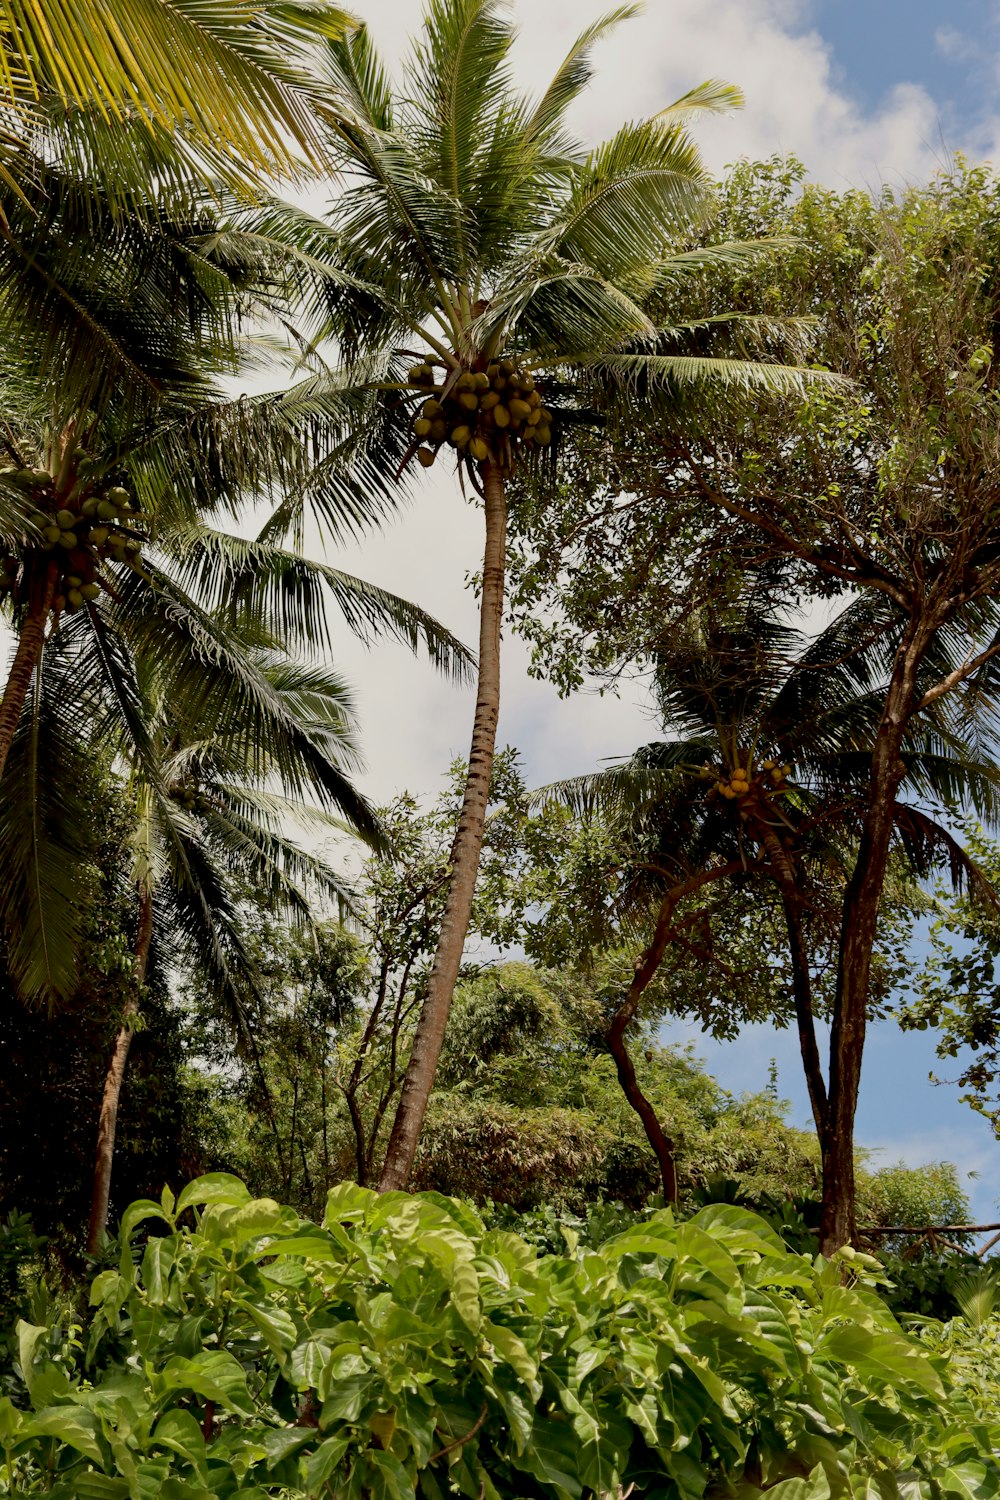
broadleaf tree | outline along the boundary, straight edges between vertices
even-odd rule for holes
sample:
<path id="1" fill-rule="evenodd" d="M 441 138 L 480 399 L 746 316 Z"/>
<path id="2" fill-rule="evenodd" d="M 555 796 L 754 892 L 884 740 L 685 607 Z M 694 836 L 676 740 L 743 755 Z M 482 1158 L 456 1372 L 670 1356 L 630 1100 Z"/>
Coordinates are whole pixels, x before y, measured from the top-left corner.
<path id="1" fill-rule="evenodd" d="M 859 741 L 870 758 L 856 848 L 843 893 L 832 1029 L 823 1244 L 829 1250 L 854 1236 L 854 1134 L 881 901 L 896 827 L 894 811 L 912 743 L 942 725 L 982 763 L 995 756 L 1000 551 L 997 532 L 998 371 L 996 341 L 997 183 L 987 168 L 958 168 L 921 187 L 875 200 L 864 192 L 797 191 L 798 172 L 773 163 L 739 169 L 729 185 L 726 217 L 731 230 L 796 236 L 797 247 L 764 277 L 742 274 L 727 282 L 721 268 L 693 288 L 687 316 L 697 318 L 723 290 L 749 310 L 812 316 L 816 327 L 815 355 L 850 383 L 840 390 L 816 386 L 796 405 L 776 403 L 699 426 L 693 410 L 684 431 L 646 423 L 631 454 L 597 464 L 608 485 L 593 491 L 589 513 L 567 518 L 561 496 L 562 536 L 533 578 L 529 566 L 520 608 L 537 610 L 539 594 L 578 562 L 585 534 L 603 528 L 602 547 L 621 564 L 619 590 L 605 577 L 586 599 L 569 586 L 570 633 L 586 647 L 611 626 L 597 662 L 616 671 L 628 653 L 629 602 L 642 601 L 633 618 L 639 633 L 724 586 L 726 569 L 781 559 L 802 599 L 825 600 L 852 591 L 872 601 L 872 638 L 857 643 L 855 658 L 875 645 L 884 664 L 877 713 Z M 552 653 L 568 683 L 575 670 L 559 639 L 535 635 L 542 660 Z"/>

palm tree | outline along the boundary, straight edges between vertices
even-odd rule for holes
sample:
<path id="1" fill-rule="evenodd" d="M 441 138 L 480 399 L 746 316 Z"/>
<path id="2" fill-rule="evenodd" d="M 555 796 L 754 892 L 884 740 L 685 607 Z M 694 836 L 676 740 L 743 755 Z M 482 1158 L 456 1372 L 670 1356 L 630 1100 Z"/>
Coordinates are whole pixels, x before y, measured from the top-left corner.
<path id="1" fill-rule="evenodd" d="M 500 632 L 503 613 L 507 484 L 517 465 L 545 461 L 564 423 L 588 418 L 599 398 L 607 420 L 628 409 L 639 383 L 651 400 L 705 379 L 792 388 L 799 376 L 749 362 L 709 360 L 676 352 L 679 329 L 658 330 L 644 309 L 644 298 L 693 265 L 754 252 L 731 246 L 674 255 L 711 210 L 712 192 L 684 123 L 694 113 L 737 105 L 735 89 L 707 83 L 650 120 L 627 126 L 590 153 L 570 139 L 564 115 L 590 79 L 593 45 L 636 9 L 624 4 L 582 33 L 541 98 L 532 104 L 515 89 L 507 67 L 514 30 L 497 0 L 429 0 L 422 37 L 414 44 L 401 91 L 395 94 L 363 28 L 325 47 L 319 67 L 345 125 L 331 144 L 348 185 L 332 205 L 330 224 L 275 203 L 258 222 L 270 236 L 294 243 L 328 271 L 320 288 L 318 338 L 333 336 L 345 365 L 345 380 L 369 395 L 364 461 L 380 481 L 448 453 L 482 501 L 485 521 L 477 692 L 464 803 L 452 853 L 449 897 L 380 1185 L 401 1188 L 408 1178 L 437 1063 L 467 930 L 479 858 L 499 707 Z"/>
<path id="2" fill-rule="evenodd" d="M 343 683 L 330 671 L 296 664 L 267 642 L 243 639 L 228 628 L 224 661 L 194 663 L 167 650 L 147 651 L 134 662 L 120 658 L 118 688 L 92 720 L 98 742 L 117 751 L 116 762 L 128 769 L 128 795 L 135 808 L 132 872 L 137 908 L 132 987 L 113 1050 L 101 1102 L 88 1248 L 95 1251 L 106 1226 L 119 1099 L 152 942 L 171 952 L 173 963 L 205 975 L 242 1048 L 254 1054 L 254 1038 L 246 1007 L 259 989 L 256 971 L 242 939 L 237 910 L 240 892 L 253 889 L 255 901 L 300 922 L 312 919 L 311 897 L 347 903 L 349 892 L 331 867 L 287 836 L 289 818 L 319 830 L 359 833 L 378 848 L 382 838 L 375 818 L 345 780 L 343 762 L 353 760 L 348 704 Z M 103 659 L 115 646 L 94 620 L 65 632 L 59 662 L 46 665 L 50 691 L 65 699 L 65 677 L 109 686 Z M 327 812 L 333 802 L 347 814 L 347 823 Z"/>
<path id="3" fill-rule="evenodd" d="M 231 585 L 231 609 L 246 609 L 254 587 L 265 588 L 272 608 L 281 599 L 289 618 L 306 613 L 323 634 L 317 593 L 330 588 L 355 629 L 370 630 L 388 624 L 415 641 L 422 637 L 443 662 L 456 645 L 422 611 L 333 570 L 310 568 L 301 557 L 264 546 L 246 547 L 203 524 L 212 514 L 235 515 L 248 498 L 279 494 L 306 484 L 333 531 L 378 513 L 364 476 L 310 475 L 315 453 L 338 442 L 357 401 L 325 391 L 321 400 L 281 397 L 234 402 L 222 400 L 212 381 L 240 369 L 246 353 L 239 326 L 249 311 L 269 312 L 285 305 L 301 268 L 287 250 L 258 234 L 225 231 L 197 202 L 168 152 L 146 152 L 147 181 L 113 206 L 102 186 L 77 173 L 63 130 L 52 130 L 23 154 L 31 164 L 34 202 L 0 193 L 7 234 L 0 236 L 0 325 L 9 335 L 1 361 L 0 443 L 9 461 L 0 471 L 0 543 L 6 555 L 1 585 L 19 640 L 0 704 L 0 775 L 50 618 L 66 606 L 63 580 L 77 576 L 88 595 L 109 585 L 153 538 L 206 583 L 209 568 Z"/>
<path id="4" fill-rule="evenodd" d="M 773 580 L 764 579 L 737 605 L 703 609 L 662 646 L 655 666 L 661 713 L 675 738 L 645 746 L 627 764 L 545 789 L 539 796 L 557 796 L 585 815 L 598 811 L 627 855 L 620 876 L 617 916 L 627 935 L 644 934 L 632 980 L 609 1025 L 607 1039 L 626 1095 L 642 1120 L 660 1167 L 667 1199 L 676 1196 L 675 1147 L 638 1086 L 625 1039 L 645 991 L 684 929 L 684 902 L 718 883 L 772 887 L 781 903 L 791 997 L 806 1081 L 823 1160 L 825 1201 L 842 1190 L 831 1161 L 843 1158 L 816 1033 L 816 961 L 823 946 L 837 942 L 843 891 L 864 817 L 873 746 L 898 629 L 881 603 L 865 598 L 847 607 L 814 639 L 783 622 Z M 891 808 L 896 858 L 917 879 L 943 860 L 987 901 L 998 899 L 974 863 L 932 810 L 962 799 L 991 822 L 1000 814 L 1000 774 L 990 759 L 982 759 L 941 712 L 905 745 L 902 792 Z M 927 672 L 946 670 L 943 645 Z"/>

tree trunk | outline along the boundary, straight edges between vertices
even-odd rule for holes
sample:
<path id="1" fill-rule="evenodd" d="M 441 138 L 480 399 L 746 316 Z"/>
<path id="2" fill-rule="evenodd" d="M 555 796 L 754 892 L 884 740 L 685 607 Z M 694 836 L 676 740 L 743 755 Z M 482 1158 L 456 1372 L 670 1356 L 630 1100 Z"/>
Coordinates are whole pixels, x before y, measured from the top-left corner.
<path id="1" fill-rule="evenodd" d="M 631 1016 L 621 1026 L 617 1016 L 607 1036 L 608 1047 L 615 1061 L 618 1079 L 627 1100 L 641 1121 L 648 1141 L 656 1156 L 660 1172 L 664 1203 L 676 1204 L 678 1192 L 675 1143 L 664 1131 L 653 1106 L 638 1084 L 633 1063 L 624 1040 L 624 1030 Z"/>
<path id="2" fill-rule="evenodd" d="M 153 926 L 153 904 L 151 891 L 144 890 L 140 893 L 139 920 L 133 968 L 133 989 L 126 1006 L 122 1025 L 116 1038 L 109 1068 L 106 1076 L 100 1109 L 92 1200 L 87 1239 L 87 1252 L 96 1253 L 107 1226 L 113 1158 L 119 1102 L 127 1059 L 133 1034 L 132 1022 L 138 1010 L 139 993 L 145 980 Z"/>
<path id="3" fill-rule="evenodd" d="M 0 776 L 2 776 L 34 671 L 41 654 L 49 614 L 55 593 L 58 576 L 58 565 L 53 561 L 48 564 L 45 574 L 36 581 L 19 634 L 18 642 L 0 704 Z"/>
<path id="4" fill-rule="evenodd" d="M 866 1031 L 872 955 L 877 933 L 878 917 L 893 832 L 896 795 L 905 771 L 899 755 L 914 708 L 917 669 L 933 630 L 912 625 L 899 648 L 873 752 L 868 801 L 855 866 L 845 892 L 830 1046 L 830 1066 L 826 1139 L 821 1141 L 823 1165 L 823 1199 L 820 1228 L 820 1250 L 826 1256 L 856 1239 L 854 1156 L 854 1128 Z"/>
<path id="5" fill-rule="evenodd" d="M 662 899 L 650 943 L 636 961 L 634 975 L 623 1003 L 613 1017 L 606 1036 L 608 1048 L 615 1061 L 618 1078 L 627 1100 L 639 1118 L 659 1166 L 665 1202 L 674 1203 L 677 1199 L 677 1180 L 675 1144 L 663 1129 L 651 1103 L 641 1090 L 624 1039 L 625 1033 L 634 1018 L 644 991 L 655 975 L 673 935 L 674 915 L 680 900 L 705 885 L 730 875 L 743 867 L 739 860 L 701 872 L 669 890 Z"/>
<path id="6" fill-rule="evenodd" d="M 779 889 L 788 939 L 793 996 L 800 1050 L 817 1136 L 823 1143 L 828 1129 L 828 1104 L 826 1087 L 815 1029 L 809 961 L 802 920 L 802 878 L 774 830 L 761 821 L 761 825 L 755 830 L 767 853 L 773 878 Z"/>
<path id="7" fill-rule="evenodd" d="M 485 540 L 481 606 L 477 696 L 467 776 L 457 829 L 450 856 L 450 877 L 443 919 L 424 1000 L 379 1182 L 380 1192 L 407 1187 L 437 1067 L 472 910 L 489 794 L 499 712 L 500 676 L 500 642 L 504 595 L 506 517 L 504 484 L 500 469 L 488 461 L 481 468 L 485 502 Z"/>

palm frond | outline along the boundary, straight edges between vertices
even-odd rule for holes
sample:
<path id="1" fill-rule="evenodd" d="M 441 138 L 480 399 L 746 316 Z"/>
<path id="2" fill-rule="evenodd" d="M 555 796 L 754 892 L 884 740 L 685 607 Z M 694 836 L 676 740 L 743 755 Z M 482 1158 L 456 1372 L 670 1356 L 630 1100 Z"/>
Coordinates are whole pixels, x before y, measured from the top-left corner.
<path id="1" fill-rule="evenodd" d="M 552 248 L 565 259 L 587 263 L 605 277 L 619 277 L 637 266 L 655 263 L 680 232 L 706 219 L 713 202 L 713 193 L 695 145 L 683 130 L 655 119 L 624 127 L 590 157 L 576 175 L 566 206 L 551 228 Z"/>
<path id="2" fill-rule="evenodd" d="M 101 0 L 3 0 L 0 13 L 7 40 L 0 79 L 9 94 L 24 96 L 24 85 L 16 88 L 11 56 L 35 92 L 50 90 L 78 109 L 92 108 L 108 119 L 123 120 L 134 110 L 140 118 L 169 132 L 185 127 L 216 152 L 262 175 L 299 167 L 296 147 L 317 164 L 324 160 L 323 131 L 310 105 L 304 54 L 311 32 L 340 34 L 349 24 L 346 14 L 331 6 L 264 3 L 251 12 L 235 0 L 121 0 L 111 6 Z"/>
<path id="3" fill-rule="evenodd" d="M 742 109 L 746 101 L 739 87 L 717 79 L 710 79 L 693 88 L 659 113 L 657 118 L 666 122 L 685 122 L 693 116 L 702 112 L 718 113 Z"/>
<path id="4" fill-rule="evenodd" d="M 405 643 L 414 651 L 423 643 L 434 666 L 459 680 L 467 680 L 475 658 L 448 630 L 416 605 L 354 576 L 261 541 L 249 540 L 196 525 L 170 538 L 170 553 L 176 560 L 176 580 L 208 610 L 237 623 L 256 618 L 291 650 L 333 647 L 324 598 L 330 598 L 350 629 L 367 644 L 385 633 Z"/>
<path id="5" fill-rule="evenodd" d="M 594 75 L 590 55 L 595 45 L 624 21 L 634 18 L 642 11 L 639 4 L 622 4 L 597 19 L 578 36 L 543 94 L 529 115 L 524 130 L 524 140 L 529 147 L 550 153 L 567 154 L 567 143 L 558 135 L 566 113 L 572 103 L 586 88 Z"/>

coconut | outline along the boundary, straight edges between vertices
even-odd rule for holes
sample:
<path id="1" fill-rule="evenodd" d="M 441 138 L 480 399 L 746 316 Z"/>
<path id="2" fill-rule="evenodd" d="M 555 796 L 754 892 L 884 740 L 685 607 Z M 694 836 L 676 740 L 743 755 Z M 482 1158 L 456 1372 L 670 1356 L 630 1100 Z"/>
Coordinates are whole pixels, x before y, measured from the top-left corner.
<path id="1" fill-rule="evenodd" d="M 78 540 L 76 533 L 69 530 L 62 530 L 59 535 L 58 540 L 59 545 L 68 550 L 75 548 L 77 546 Z"/>
<path id="2" fill-rule="evenodd" d="M 471 429 L 466 425 L 462 424 L 453 428 L 450 437 L 451 442 L 456 446 L 461 447 L 465 446 L 469 442 L 471 435 Z"/>
<path id="3" fill-rule="evenodd" d="M 510 414 L 508 408 L 499 403 L 493 410 L 492 415 L 497 427 L 502 429 L 507 427 L 510 422 Z"/>
<path id="4" fill-rule="evenodd" d="M 423 467 L 428 468 L 434 463 L 436 454 L 434 449 L 427 447 L 420 447 L 417 452 L 417 456 L 418 460 Z"/>
<path id="5" fill-rule="evenodd" d="M 484 461 L 488 458 L 489 450 L 487 443 L 480 437 L 475 436 L 470 439 L 468 447 L 469 454 L 475 459 L 479 461 Z"/>
<path id="6" fill-rule="evenodd" d="M 421 437 L 427 436 L 431 431 L 433 425 L 430 419 L 424 417 L 416 420 L 413 424 L 413 429 L 416 436 Z"/>
<path id="7" fill-rule="evenodd" d="M 474 391 L 464 390 L 457 396 L 458 404 L 467 411 L 472 412 L 478 408 L 479 404 L 479 397 Z"/>

